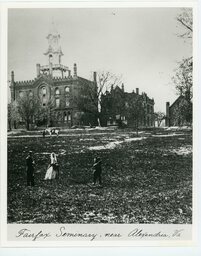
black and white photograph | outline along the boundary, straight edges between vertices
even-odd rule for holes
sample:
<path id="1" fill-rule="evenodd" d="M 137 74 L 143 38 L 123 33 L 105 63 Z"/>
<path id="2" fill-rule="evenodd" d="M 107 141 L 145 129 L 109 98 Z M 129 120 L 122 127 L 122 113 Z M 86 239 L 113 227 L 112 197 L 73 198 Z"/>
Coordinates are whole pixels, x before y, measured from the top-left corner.
<path id="1" fill-rule="evenodd" d="M 119 7 L 83 8 L 8 8 L 7 19 L 7 225 L 26 224 L 23 229 L 18 230 L 16 237 L 20 239 L 30 237 L 34 240 L 45 236 L 41 234 L 34 236 L 28 227 L 34 224 L 60 224 L 56 237 L 80 238 L 85 236 L 78 233 L 70 233 L 64 228 L 69 224 L 87 224 L 91 227 L 111 227 L 116 224 L 122 228 L 124 224 L 145 226 L 150 223 L 153 227 L 161 224 L 191 226 L 193 222 L 193 154 L 192 141 L 193 119 L 193 40 L 194 34 L 193 7 L 157 7 L 123 8 Z M 128 237 L 155 239 L 159 238 L 170 238 L 170 234 L 160 231 L 150 233 L 138 228 L 129 228 Z M 122 234 L 112 232 L 105 234 L 105 238 L 116 239 Z M 173 231 L 171 239 L 179 238 L 183 229 Z M 103 239 L 92 235 L 90 241 Z"/>

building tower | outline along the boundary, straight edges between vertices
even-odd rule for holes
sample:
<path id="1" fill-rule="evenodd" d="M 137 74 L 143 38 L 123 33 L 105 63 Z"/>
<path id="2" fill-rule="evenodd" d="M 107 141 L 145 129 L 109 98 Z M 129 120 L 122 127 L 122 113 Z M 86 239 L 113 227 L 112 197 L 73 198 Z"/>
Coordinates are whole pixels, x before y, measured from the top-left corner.
<path id="1" fill-rule="evenodd" d="M 69 70 L 68 69 L 68 68 L 61 64 L 61 58 L 63 55 L 60 44 L 60 35 L 57 30 L 55 26 L 54 22 L 52 22 L 50 31 L 49 32 L 47 37 L 48 43 L 48 48 L 46 52 L 43 54 L 47 56 L 47 59 L 48 65 L 44 66 L 40 66 L 40 70 L 38 73 L 38 67 L 37 70 L 37 77 L 40 73 L 40 72 L 48 74 L 51 76 L 56 77 L 64 77 L 64 73 Z"/>

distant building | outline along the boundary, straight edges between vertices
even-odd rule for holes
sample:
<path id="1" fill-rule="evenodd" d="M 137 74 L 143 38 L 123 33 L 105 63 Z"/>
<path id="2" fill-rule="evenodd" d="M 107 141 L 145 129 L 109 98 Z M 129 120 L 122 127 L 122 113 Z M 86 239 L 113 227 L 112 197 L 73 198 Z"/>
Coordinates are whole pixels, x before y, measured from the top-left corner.
<path id="1" fill-rule="evenodd" d="M 15 81 L 14 72 L 11 72 L 11 82 L 10 86 L 11 92 L 11 101 L 19 101 L 20 98 L 25 97 L 37 97 L 40 101 L 41 106 L 45 109 L 51 106 L 50 126 L 64 126 L 69 127 L 80 124 L 87 125 L 91 124 L 96 125 L 96 118 L 92 115 L 89 116 L 79 109 L 77 102 L 79 97 L 88 97 L 86 87 L 90 87 L 94 92 L 97 90 L 96 79 L 96 72 L 94 72 L 94 80 L 91 81 L 78 76 L 77 67 L 75 63 L 73 69 L 73 75 L 69 68 L 61 64 L 61 59 L 63 55 L 60 44 L 59 45 L 60 36 L 52 23 L 52 27 L 47 37 L 48 43 L 48 48 L 45 54 L 47 57 L 47 65 L 36 64 L 36 78 L 28 81 Z M 46 124 L 47 122 L 45 115 L 42 124 Z"/>
<path id="2" fill-rule="evenodd" d="M 169 102 L 166 102 L 166 114 L 165 125 L 168 126 L 176 126 L 191 125 L 192 123 L 192 104 L 189 100 L 188 102 L 185 97 L 181 95 L 173 102 L 173 103 L 171 106 Z"/>
<path id="3" fill-rule="evenodd" d="M 115 125 L 122 124 L 128 126 L 132 126 L 136 124 L 136 120 L 130 116 L 133 114 L 129 112 L 132 110 L 130 109 L 130 105 L 134 102 L 139 99 L 140 105 L 138 108 L 139 115 L 138 118 L 138 125 L 142 127 L 154 127 L 154 99 L 149 98 L 146 93 L 139 94 L 139 88 L 136 88 L 136 92 L 129 93 L 124 91 L 124 86 L 122 83 L 122 87 L 116 86 L 115 88 L 111 88 L 110 93 L 108 90 L 102 97 L 102 106 L 101 110 L 102 116 L 102 123 L 107 126 L 111 125 Z"/>

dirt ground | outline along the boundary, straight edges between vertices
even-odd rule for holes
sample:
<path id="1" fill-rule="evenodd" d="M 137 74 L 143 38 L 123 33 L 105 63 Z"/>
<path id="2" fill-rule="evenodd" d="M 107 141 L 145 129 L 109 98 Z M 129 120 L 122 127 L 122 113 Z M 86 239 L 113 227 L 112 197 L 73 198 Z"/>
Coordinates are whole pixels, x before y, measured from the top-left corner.
<path id="1" fill-rule="evenodd" d="M 192 223 L 192 132 L 188 130 L 175 131 L 171 130 L 158 130 L 140 131 L 138 137 L 133 130 L 113 130 L 64 132 L 57 136 L 47 136 L 43 138 L 40 132 L 24 133 L 11 133 L 8 137 L 8 223 L 15 223 L 164 223 L 174 223 L 178 224 L 187 223 Z M 50 160 L 50 152 L 58 153 L 58 160 L 60 167 L 60 175 L 59 180 L 45 181 L 44 177 Z M 26 187 L 26 157 L 29 150 L 33 150 L 33 157 L 36 163 L 35 170 L 35 187 Z M 102 158 L 102 176 L 103 182 L 102 186 L 92 184 L 93 174 L 92 166 L 95 155 Z"/>

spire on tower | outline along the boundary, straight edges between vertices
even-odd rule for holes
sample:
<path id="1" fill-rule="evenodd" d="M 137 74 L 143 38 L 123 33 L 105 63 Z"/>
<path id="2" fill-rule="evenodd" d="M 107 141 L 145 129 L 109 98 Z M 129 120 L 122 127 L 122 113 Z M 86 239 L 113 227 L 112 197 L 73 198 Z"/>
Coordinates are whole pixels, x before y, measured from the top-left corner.
<path id="1" fill-rule="evenodd" d="M 61 58 L 63 55 L 63 53 L 60 44 L 60 34 L 59 34 L 55 25 L 54 21 L 52 21 L 51 26 L 49 32 L 47 36 L 48 44 L 48 48 L 44 55 L 46 55 L 48 60 L 48 65 L 40 67 L 40 71 L 44 73 L 49 73 L 50 76 L 53 76 L 64 77 L 64 74 L 67 70 L 68 72 L 68 67 L 65 66 L 61 64 Z"/>
<path id="2" fill-rule="evenodd" d="M 60 36 L 57 29 L 53 18 L 52 19 L 51 25 L 47 38 L 50 34 L 51 35 L 59 36 L 60 38 Z"/>
<path id="3" fill-rule="evenodd" d="M 61 49 L 60 42 L 60 35 L 57 30 L 55 24 L 53 20 L 51 26 L 51 27 L 47 37 L 48 41 L 48 49 L 44 54 L 48 56 L 49 63 L 57 64 L 61 64 L 61 56 L 63 56 L 63 53 Z"/>

